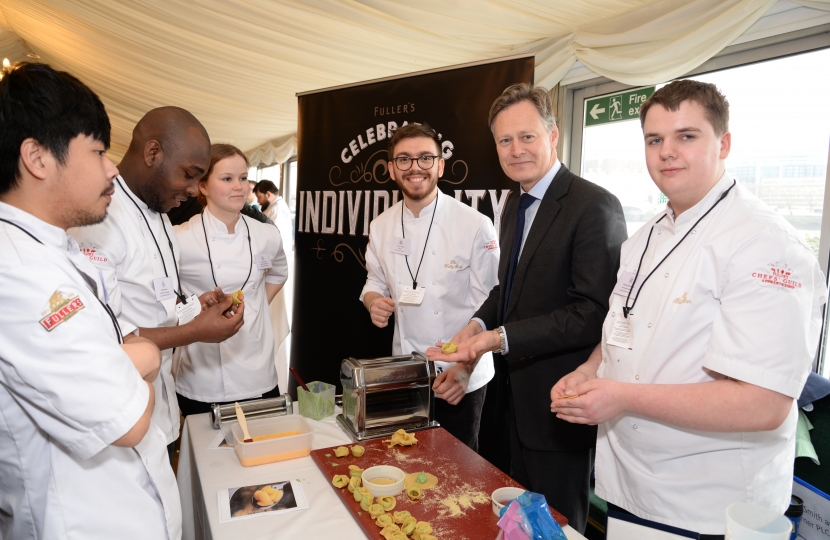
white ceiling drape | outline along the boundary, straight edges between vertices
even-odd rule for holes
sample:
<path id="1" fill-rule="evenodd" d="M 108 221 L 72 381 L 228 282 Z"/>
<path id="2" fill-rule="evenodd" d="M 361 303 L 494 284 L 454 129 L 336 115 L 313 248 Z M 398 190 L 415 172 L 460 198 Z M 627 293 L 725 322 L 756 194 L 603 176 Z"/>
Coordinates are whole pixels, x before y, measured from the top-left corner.
<path id="1" fill-rule="evenodd" d="M 113 123 L 112 157 L 119 159 L 129 143 L 132 127 L 146 111 L 165 104 L 186 107 L 202 121 L 214 141 L 232 143 L 247 151 L 254 164 L 280 162 L 290 157 L 292 135 L 296 130 L 296 93 L 529 51 L 537 52 L 536 80 L 549 88 L 561 80 L 577 59 L 597 73 L 630 84 L 657 83 L 676 77 L 699 65 L 731 43 L 762 16 L 776 0 L 454 0 L 216 0 L 4 0 L 0 6 L 0 56 L 15 61 L 26 60 L 26 53 L 35 53 L 45 62 L 76 75 L 101 95 Z M 794 0 L 815 9 L 830 9 L 830 0 Z"/>

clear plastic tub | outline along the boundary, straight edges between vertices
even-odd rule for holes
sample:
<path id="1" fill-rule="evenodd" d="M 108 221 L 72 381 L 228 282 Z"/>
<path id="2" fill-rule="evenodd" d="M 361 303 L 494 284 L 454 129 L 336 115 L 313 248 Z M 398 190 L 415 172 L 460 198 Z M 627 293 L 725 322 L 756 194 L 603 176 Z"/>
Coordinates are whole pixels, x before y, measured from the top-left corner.
<path id="1" fill-rule="evenodd" d="M 239 424 L 232 424 L 233 442 L 235 451 L 242 465 L 247 467 L 308 456 L 312 446 L 313 430 L 303 417 L 296 415 L 254 419 L 247 421 L 248 431 L 254 442 L 243 443 L 244 437 Z M 266 437 L 271 435 L 278 435 L 280 437 L 258 440 L 261 437 Z"/>

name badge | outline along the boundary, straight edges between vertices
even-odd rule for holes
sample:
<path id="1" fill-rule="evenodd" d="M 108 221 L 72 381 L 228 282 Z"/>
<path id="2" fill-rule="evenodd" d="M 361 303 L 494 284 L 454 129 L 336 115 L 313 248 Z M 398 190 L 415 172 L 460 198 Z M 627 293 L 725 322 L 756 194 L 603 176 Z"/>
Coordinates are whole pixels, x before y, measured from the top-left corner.
<path id="1" fill-rule="evenodd" d="M 272 262 L 268 254 L 262 253 L 261 254 L 257 254 L 254 258 L 256 266 L 258 270 L 264 270 L 272 268 Z"/>
<path id="2" fill-rule="evenodd" d="M 201 306 L 198 298 L 196 295 L 192 295 L 187 299 L 187 303 L 178 303 L 176 306 L 176 314 L 180 326 L 188 323 L 194 319 L 201 311 Z"/>
<path id="3" fill-rule="evenodd" d="M 154 278 L 153 283 L 156 299 L 156 300 L 160 302 L 176 297 L 174 282 L 171 277 L 165 277 L 163 278 Z"/>
<path id="4" fill-rule="evenodd" d="M 636 297 L 637 294 L 646 276 L 642 275 L 636 280 L 636 284 L 633 291 L 631 289 L 635 279 L 635 274 L 631 272 L 623 272 L 614 289 L 613 293 L 624 297 L 628 296 L 630 290 L 631 292 L 631 297 Z"/>
<path id="5" fill-rule="evenodd" d="M 424 299 L 425 293 L 425 287 L 420 287 L 416 290 L 413 290 L 411 286 L 404 287 L 404 289 L 398 301 L 399 304 L 412 305 L 420 305 Z"/>
<path id="6" fill-rule="evenodd" d="M 395 237 L 391 239 L 391 252 L 394 254 L 403 255 L 407 256 L 412 255 L 412 240 L 410 239 L 399 237 Z"/>
<path id="7" fill-rule="evenodd" d="M 633 315 L 629 314 L 629 318 L 625 318 L 622 312 L 615 311 L 611 313 L 613 324 L 611 334 L 606 342 L 606 344 L 631 350 L 633 346 L 633 332 L 630 317 Z"/>

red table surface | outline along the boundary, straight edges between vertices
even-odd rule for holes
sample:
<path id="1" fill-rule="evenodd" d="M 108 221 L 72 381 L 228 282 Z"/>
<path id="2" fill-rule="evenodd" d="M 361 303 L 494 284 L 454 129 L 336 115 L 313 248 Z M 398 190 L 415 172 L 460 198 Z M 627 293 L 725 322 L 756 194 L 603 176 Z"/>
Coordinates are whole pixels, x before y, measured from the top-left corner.
<path id="1" fill-rule="evenodd" d="M 404 492 L 397 496 L 394 511 L 408 510 L 417 520 L 429 522 L 433 529 L 433 535 L 442 540 L 470 540 L 495 539 L 499 531 L 497 519 L 492 510 L 490 496 L 495 489 L 502 487 L 523 487 L 459 441 L 442 428 L 414 432 L 419 442 L 411 447 L 396 446 L 391 449 L 380 439 L 360 443 L 366 450 L 362 457 L 335 458 L 334 447 L 312 450 L 311 456 L 325 477 L 330 480 L 337 474 L 349 475 L 348 465 L 356 465 L 363 469 L 378 465 L 393 465 L 407 473 L 428 472 L 438 477 L 440 483 L 434 488 L 424 491 L 424 499 L 411 501 Z M 368 513 L 363 511 L 347 488 L 334 488 L 346 507 L 370 539 L 381 539 L 380 530 Z M 552 516 L 562 526 L 567 525 L 567 519 L 551 508 Z M 484 495 L 487 502 L 474 502 L 475 495 Z"/>

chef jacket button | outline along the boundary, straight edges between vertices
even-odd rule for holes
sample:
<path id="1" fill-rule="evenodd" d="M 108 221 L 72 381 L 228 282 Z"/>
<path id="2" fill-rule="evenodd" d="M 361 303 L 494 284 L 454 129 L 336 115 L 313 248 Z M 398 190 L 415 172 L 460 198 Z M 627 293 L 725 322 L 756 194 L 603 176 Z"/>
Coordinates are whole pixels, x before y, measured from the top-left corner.
<path id="1" fill-rule="evenodd" d="M 696 234 L 696 229 L 693 229 L 691 233 L 692 234 Z"/>
<path id="2" fill-rule="evenodd" d="M 639 380 L 639 375 L 635 375 L 635 380 Z"/>
<path id="3" fill-rule="evenodd" d="M 667 278 L 669 277 L 669 273 L 665 273 L 665 276 L 663 277 Z"/>
<path id="4" fill-rule="evenodd" d="M 638 427 L 635 423 L 633 426 L 633 429 L 637 430 L 638 428 Z"/>
<path id="5" fill-rule="evenodd" d="M 157 257 L 158 259 L 157 254 L 155 254 L 153 255 L 154 259 L 157 259 Z"/>
<path id="6" fill-rule="evenodd" d="M 438 314 L 438 311 L 434 311 L 434 314 Z"/>
<path id="7" fill-rule="evenodd" d="M 401 281 L 397 282 L 400 284 L 401 284 Z"/>
<path id="8" fill-rule="evenodd" d="M 612 312 L 612 317 L 615 317 L 615 312 Z"/>
<path id="9" fill-rule="evenodd" d="M 648 328 L 651 328 L 652 327 L 652 323 L 648 323 Z"/>
<path id="10" fill-rule="evenodd" d="M 221 267 L 221 265 L 217 265 L 217 269 L 220 269 Z"/>
<path id="11" fill-rule="evenodd" d="M 658 229 L 658 235 L 660 235 L 662 231 Z"/>
<path id="12" fill-rule="evenodd" d="M 434 281 L 433 280 L 432 285 L 435 285 L 436 282 Z"/>

